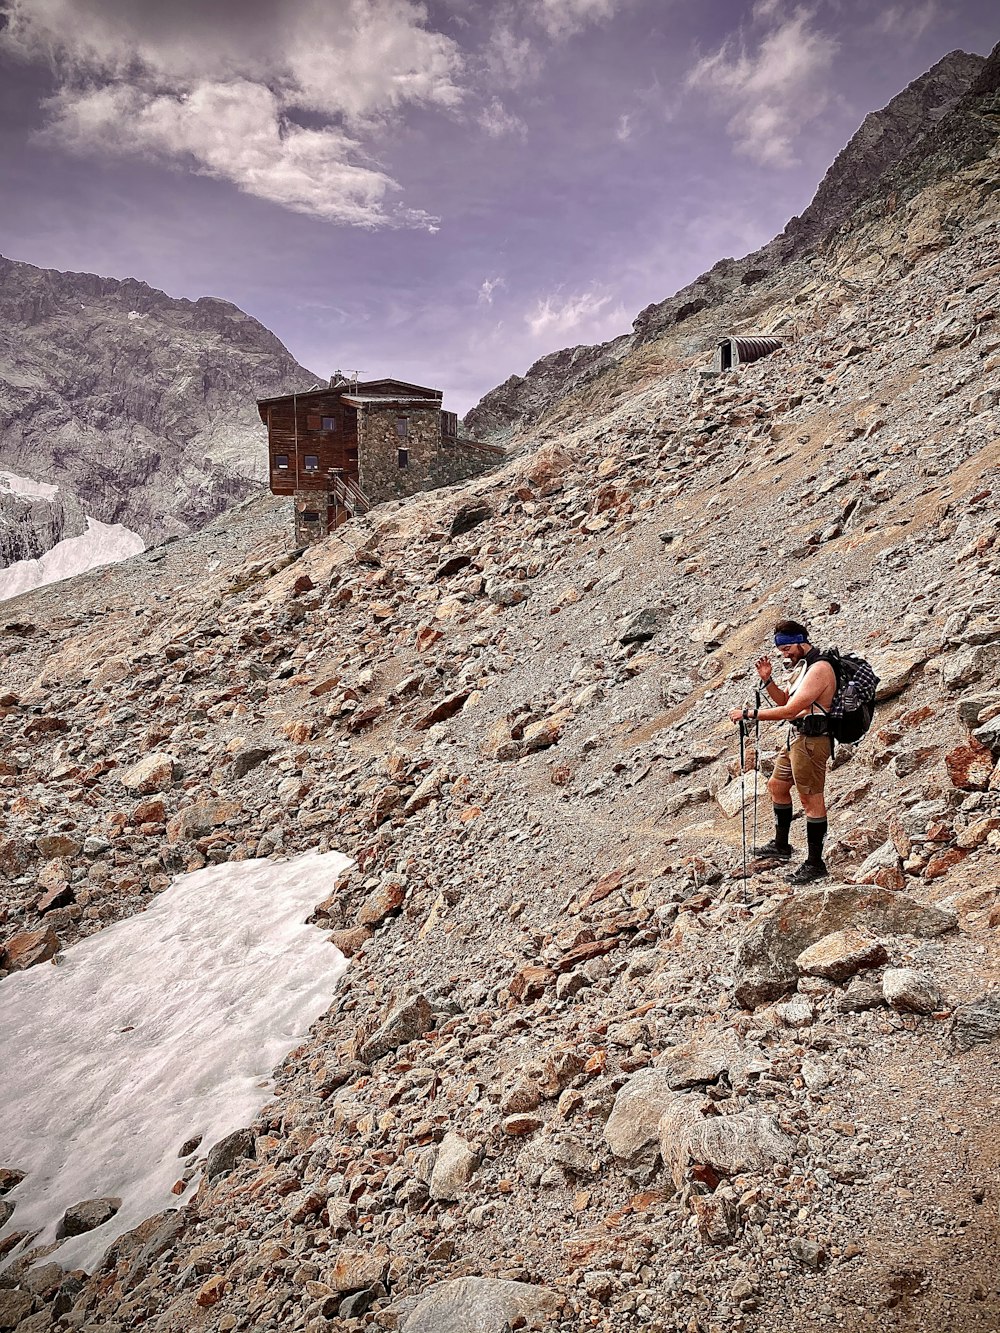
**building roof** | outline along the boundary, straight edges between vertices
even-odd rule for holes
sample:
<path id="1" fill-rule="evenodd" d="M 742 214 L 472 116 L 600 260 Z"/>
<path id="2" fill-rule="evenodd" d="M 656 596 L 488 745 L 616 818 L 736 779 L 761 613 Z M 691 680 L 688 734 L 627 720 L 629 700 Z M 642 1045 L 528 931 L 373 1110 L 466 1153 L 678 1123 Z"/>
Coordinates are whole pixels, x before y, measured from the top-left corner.
<path id="1" fill-rule="evenodd" d="M 328 384 L 307 390 L 257 399 L 258 407 L 299 399 L 305 400 L 337 394 L 347 397 L 363 396 L 367 398 L 397 400 L 401 396 L 411 396 L 415 399 L 440 402 L 443 397 L 443 391 L 390 378 L 359 382 L 343 381 L 333 385 Z"/>
<path id="2" fill-rule="evenodd" d="M 378 404 L 387 405 L 422 405 L 436 409 L 440 408 L 440 400 L 427 398 L 426 396 L 387 395 L 383 394 L 368 395 L 353 393 L 342 394 L 343 401 L 351 406 L 358 405 Z"/>

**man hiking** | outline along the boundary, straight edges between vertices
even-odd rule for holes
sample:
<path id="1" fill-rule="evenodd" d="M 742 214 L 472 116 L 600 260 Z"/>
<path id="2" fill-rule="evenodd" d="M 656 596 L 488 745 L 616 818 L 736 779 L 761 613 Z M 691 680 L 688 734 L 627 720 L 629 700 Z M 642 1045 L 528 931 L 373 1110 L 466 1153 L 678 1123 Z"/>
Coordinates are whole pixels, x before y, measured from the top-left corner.
<path id="1" fill-rule="evenodd" d="M 773 803 L 776 829 L 773 841 L 754 849 L 755 856 L 773 861 L 788 861 L 794 853 L 789 840 L 793 812 L 791 793 L 794 784 L 806 816 L 807 858 L 787 879 L 800 886 L 828 876 L 822 853 L 827 828 L 827 815 L 824 791 L 827 764 L 833 750 L 827 716 L 838 686 L 834 668 L 809 641 L 808 630 L 797 622 L 782 619 L 774 626 L 774 643 L 789 666 L 795 668 L 787 693 L 774 682 L 770 657 L 762 656 L 755 666 L 764 689 L 776 706 L 771 708 L 734 710 L 730 715 L 732 722 L 754 722 L 789 721 L 791 726 L 767 786 Z"/>

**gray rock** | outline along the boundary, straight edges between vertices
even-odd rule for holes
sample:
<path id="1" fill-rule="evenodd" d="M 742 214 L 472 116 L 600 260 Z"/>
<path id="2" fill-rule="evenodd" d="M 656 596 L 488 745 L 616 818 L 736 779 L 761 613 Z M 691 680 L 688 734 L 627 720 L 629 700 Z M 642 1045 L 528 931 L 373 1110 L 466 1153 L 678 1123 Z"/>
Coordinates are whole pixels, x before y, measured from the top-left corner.
<path id="1" fill-rule="evenodd" d="M 441 1143 L 430 1181 L 430 1197 L 437 1201 L 453 1201 L 459 1198 L 472 1176 L 476 1165 L 476 1154 L 465 1139 L 454 1133 L 447 1133 Z"/>
<path id="2" fill-rule="evenodd" d="M 942 1003 L 941 993 L 931 978 L 914 968 L 888 968 L 883 975 L 883 994 L 886 1002 L 896 1009 L 921 1014 L 930 1014 L 939 1009 Z"/>
<path id="3" fill-rule="evenodd" d="M 255 1158 L 256 1152 L 253 1135 L 248 1128 L 241 1128 L 231 1133 L 213 1145 L 208 1154 L 205 1167 L 206 1180 L 211 1181 L 225 1172 L 231 1171 L 240 1158 Z"/>
<path id="4" fill-rule="evenodd" d="M 957 1007 L 952 1019 L 951 1036 L 956 1048 L 966 1050 L 977 1044 L 985 1043 L 1000 1037 L 1000 991 L 992 991 L 975 1001 Z"/>
<path id="5" fill-rule="evenodd" d="M 0 1200 L 0 1229 L 2 1229 L 10 1219 L 14 1212 L 16 1206 L 13 1202 L 5 1200 Z"/>
<path id="6" fill-rule="evenodd" d="M 487 502 L 473 502 L 464 505 L 457 511 L 452 520 L 448 534 L 453 538 L 469 531 L 494 516 L 494 509 Z"/>
<path id="7" fill-rule="evenodd" d="M 701 1099 L 692 1096 L 678 1099 L 663 1115 L 659 1128 L 660 1153 L 678 1189 L 684 1185 L 689 1165 L 707 1165 L 724 1176 L 763 1171 L 775 1162 L 791 1162 L 795 1149 L 793 1141 L 781 1131 L 773 1117 L 754 1110 L 742 1111 L 732 1115 L 706 1116 L 701 1113 Z"/>
<path id="8" fill-rule="evenodd" d="M 664 1113 L 677 1102 L 679 1095 L 672 1087 L 672 1070 L 655 1068 L 643 1070 L 633 1075 L 619 1091 L 604 1130 L 604 1137 L 619 1166 L 629 1172 L 654 1167 L 659 1154 L 659 1123 Z"/>
<path id="9" fill-rule="evenodd" d="M 941 664 L 942 684 L 949 690 L 959 689 L 994 673 L 1000 660 L 1000 649 L 995 645 L 980 645 L 968 647 L 944 659 Z"/>
<path id="10" fill-rule="evenodd" d="M 794 987 L 798 976 L 796 960 L 805 948 L 834 931 L 850 926 L 878 935 L 913 935 L 930 938 L 956 928 L 957 918 L 953 913 L 922 905 L 908 895 L 868 885 L 840 887 L 808 891 L 785 900 L 753 924 L 738 946 L 734 963 L 736 982 L 734 996 L 741 1006 L 748 1008 L 779 998 Z"/>
<path id="11" fill-rule="evenodd" d="M 812 1002 L 804 995 L 797 995 L 776 1006 L 775 1013 L 783 1025 L 793 1029 L 797 1029 L 809 1026 L 814 1022 L 815 1012 Z"/>
<path id="12" fill-rule="evenodd" d="M 560 1297 L 550 1289 L 521 1282 L 475 1277 L 464 1277 L 434 1285 L 422 1298 L 406 1319 L 401 1333 L 507 1333 L 509 1327 L 520 1319 L 522 1328 L 550 1328 L 550 1320 L 561 1304 Z"/>
<path id="13" fill-rule="evenodd" d="M 67 1237 L 83 1234 L 95 1229 L 111 1219 L 120 1209 L 122 1202 L 121 1198 L 107 1197 L 80 1202 L 67 1209 L 60 1224 L 58 1235 Z"/>
<path id="14" fill-rule="evenodd" d="M 432 1006 L 422 993 L 408 999 L 390 1011 L 385 1020 L 360 1046 L 358 1057 L 364 1064 L 370 1065 L 391 1051 L 421 1036 L 432 1028 L 434 1023 Z"/>
<path id="15" fill-rule="evenodd" d="M 838 1012 L 846 1013 L 863 1012 L 878 1007 L 884 1003 L 882 988 L 872 982 L 855 977 L 845 991 L 836 998 L 835 1006 Z"/>
<path id="16" fill-rule="evenodd" d="M 641 643 L 651 640 L 657 633 L 661 627 L 661 612 L 654 608 L 644 608 L 629 618 L 618 640 L 624 646 L 635 643 Z"/>
<path id="17" fill-rule="evenodd" d="M 664 1051 L 656 1060 L 656 1068 L 666 1070 L 670 1089 L 683 1090 L 715 1083 L 723 1072 L 728 1073 L 731 1083 L 739 1082 L 751 1073 L 764 1073 L 770 1070 L 770 1063 L 758 1048 L 744 1045 L 732 1030 L 727 1029 L 694 1038 L 690 1041 Z"/>
<path id="18" fill-rule="evenodd" d="M 13 1329 L 32 1312 L 34 1305 L 34 1298 L 29 1291 L 18 1289 L 0 1289 L 0 1330 L 9 1330 Z"/>
<path id="19" fill-rule="evenodd" d="M 249 747 L 237 753 L 231 766 L 231 775 L 235 780 L 239 780 L 268 759 L 274 752 L 273 747 Z"/>
<path id="20" fill-rule="evenodd" d="M 1000 751 L 1000 715 L 997 715 L 975 730 L 973 734 L 976 740 L 985 745 L 996 754 Z"/>

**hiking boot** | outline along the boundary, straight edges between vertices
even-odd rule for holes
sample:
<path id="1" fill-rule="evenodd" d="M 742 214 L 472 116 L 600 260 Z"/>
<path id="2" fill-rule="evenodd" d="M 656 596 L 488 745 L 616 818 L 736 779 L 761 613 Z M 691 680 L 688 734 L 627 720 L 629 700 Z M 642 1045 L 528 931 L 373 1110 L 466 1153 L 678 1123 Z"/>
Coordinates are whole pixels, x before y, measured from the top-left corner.
<path id="1" fill-rule="evenodd" d="M 817 864 L 807 860 L 787 877 L 787 882 L 794 885 L 806 885 L 818 880 L 828 877 L 828 871 L 823 863 Z"/>
<path id="2" fill-rule="evenodd" d="M 773 839 L 767 843 L 753 848 L 753 854 L 756 859 L 775 861 L 789 861 L 794 854 L 790 845 L 781 846 Z"/>

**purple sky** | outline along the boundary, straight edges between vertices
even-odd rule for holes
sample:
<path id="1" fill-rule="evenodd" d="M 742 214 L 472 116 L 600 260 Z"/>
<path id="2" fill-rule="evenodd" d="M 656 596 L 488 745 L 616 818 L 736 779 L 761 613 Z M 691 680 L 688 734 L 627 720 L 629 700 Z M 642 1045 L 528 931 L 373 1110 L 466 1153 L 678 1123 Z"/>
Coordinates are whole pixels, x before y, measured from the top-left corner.
<path id="1" fill-rule="evenodd" d="M 0 253 L 39 265 L 139 278 L 174 295 L 226 297 L 262 320 L 311 370 L 390 375 L 445 388 L 447 405 L 463 413 L 487 390 L 549 351 L 626 332 L 639 308 L 667 296 L 721 258 L 753 250 L 805 207 L 825 169 L 865 116 L 954 47 L 986 54 L 1000 35 L 995 0 L 820 0 L 800 5 L 777 0 L 499 0 L 156 0 L 0 0 L 0 170 L 4 186 Z"/>

